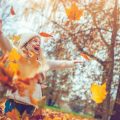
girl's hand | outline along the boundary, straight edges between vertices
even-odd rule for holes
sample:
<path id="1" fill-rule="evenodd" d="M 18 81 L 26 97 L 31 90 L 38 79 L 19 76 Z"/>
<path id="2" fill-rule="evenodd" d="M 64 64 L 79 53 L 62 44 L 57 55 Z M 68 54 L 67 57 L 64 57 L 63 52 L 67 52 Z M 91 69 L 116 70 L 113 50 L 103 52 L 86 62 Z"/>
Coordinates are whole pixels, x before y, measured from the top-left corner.
<path id="1" fill-rule="evenodd" d="M 6 54 L 1 56 L 0 57 L 0 62 L 5 63 L 6 62 L 8 58 L 8 54 Z"/>

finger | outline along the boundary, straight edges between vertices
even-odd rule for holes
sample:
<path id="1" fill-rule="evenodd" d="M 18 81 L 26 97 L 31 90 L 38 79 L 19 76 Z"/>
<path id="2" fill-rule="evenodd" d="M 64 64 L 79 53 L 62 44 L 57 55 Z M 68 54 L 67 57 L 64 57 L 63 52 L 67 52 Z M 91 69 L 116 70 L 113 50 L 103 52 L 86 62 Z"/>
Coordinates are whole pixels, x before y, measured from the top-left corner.
<path id="1" fill-rule="evenodd" d="M 8 57 L 8 55 L 7 54 L 3 55 L 1 58 L 0 56 L 0 61 L 4 63 L 7 61 Z"/>

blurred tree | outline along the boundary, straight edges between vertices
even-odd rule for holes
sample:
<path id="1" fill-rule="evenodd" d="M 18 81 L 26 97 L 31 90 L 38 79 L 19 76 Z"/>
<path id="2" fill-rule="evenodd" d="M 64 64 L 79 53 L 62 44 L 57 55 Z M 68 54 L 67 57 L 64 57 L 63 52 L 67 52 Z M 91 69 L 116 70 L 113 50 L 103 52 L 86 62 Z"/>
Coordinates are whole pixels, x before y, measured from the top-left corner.
<path id="1" fill-rule="evenodd" d="M 65 31 L 61 32 L 61 36 L 64 40 L 69 38 L 77 48 L 76 51 L 82 52 L 82 54 L 84 54 L 95 60 L 99 63 L 101 64 L 103 70 L 102 79 L 102 83 L 106 82 L 107 84 L 107 93 L 108 91 L 107 97 L 103 104 L 99 105 L 98 105 L 95 115 L 96 117 L 99 116 L 104 120 L 108 120 L 109 115 L 110 117 L 111 109 L 110 105 L 111 91 L 111 86 L 116 74 L 118 77 L 119 70 L 114 69 L 117 64 L 118 66 L 118 64 L 115 58 L 120 57 L 115 55 L 119 53 L 118 46 L 116 46 L 116 44 L 119 40 L 119 30 L 118 26 L 119 26 L 118 20 L 119 16 L 118 7 L 118 0 L 112 1 L 112 5 L 109 1 L 101 0 L 103 1 L 93 1 L 89 4 L 85 6 L 84 5 L 85 9 L 84 15 L 86 22 L 82 24 L 78 23 L 80 22 L 70 21 L 68 19 L 68 21 L 64 23 L 66 24 L 58 25 Z M 74 1 L 79 6 L 81 6 L 82 2 Z M 64 0 L 63 4 L 65 8 L 68 1 L 66 3 Z M 101 52 L 103 52 L 103 56 L 100 55 Z M 119 66 L 116 67 L 119 68 Z"/>
<path id="2" fill-rule="evenodd" d="M 49 105 L 53 105 L 64 96 L 63 92 L 68 99 L 69 97 L 69 92 L 72 91 L 76 96 L 80 95 L 85 97 L 87 103 L 90 99 L 90 84 L 95 81 L 99 83 L 107 82 L 107 92 L 108 92 L 106 100 L 101 104 L 96 106 L 95 115 L 96 117 L 100 116 L 104 120 L 108 120 L 108 117 L 112 114 L 110 101 L 113 101 L 113 96 L 115 96 L 115 91 L 118 84 L 118 78 L 120 71 L 120 39 L 120 28 L 119 30 L 120 22 L 120 4 L 118 0 L 108 0 L 110 1 L 104 0 L 94 0 L 89 2 L 86 0 L 83 3 L 83 0 L 44 0 L 46 1 L 39 0 L 36 2 L 32 0 L 25 2 L 22 7 L 20 2 L 16 1 L 20 4 L 15 5 L 10 3 L 12 1 L 6 0 L 7 1 L 2 0 L 1 5 L 3 9 L 2 15 L 3 21 L 3 31 L 9 35 L 12 31 L 12 34 L 17 33 L 23 31 L 23 30 L 18 29 L 20 25 L 25 28 L 26 26 L 30 29 L 38 31 L 38 32 L 43 31 L 49 31 L 55 35 L 59 35 L 59 39 L 53 39 L 47 41 L 49 45 L 44 48 L 47 52 L 47 56 L 54 59 L 74 59 L 82 57 L 89 62 L 84 62 L 81 66 L 77 66 L 78 69 L 70 72 L 61 71 L 56 75 L 55 71 L 49 75 L 47 81 L 48 85 L 48 92 L 47 97 Z M 69 20 L 65 10 L 70 7 L 74 2 L 77 7 L 72 7 L 73 10 L 83 10 L 83 13 L 79 20 Z M 11 16 L 9 12 L 12 4 L 15 8 L 15 16 Z M 80 82 L 76 82 L 72 77 L 72 75 L 77 76 L 79 81 Z M 81 87 L 78 89 L 73 89 L 72 83 Z M 75 12 L 71 12 L 73 17 L 75 18 L 74 15 Z M 67 90 L 62 88 L 63 86 L 67 87 Z M 95 67 L 95 61 L 98 62 Z M 20 22 L 15 22 L 16 21 L 22 21 Z M 15 32 L 15 27 L 17 30 Z M 13 31 L 10 29 L 13 28 Z M 78 72 L 78 76 L 76 75 Z M 83 81 L 81 80 L 86 79 Z"/>
<path id="3" fill-rule="evenodd" d="M 115 120 L 120 119 L 120 80 L 119 78 L 119 83 L 117 93 L 116 100 L 115 101 L 113 110 L 110 120 Z"/>

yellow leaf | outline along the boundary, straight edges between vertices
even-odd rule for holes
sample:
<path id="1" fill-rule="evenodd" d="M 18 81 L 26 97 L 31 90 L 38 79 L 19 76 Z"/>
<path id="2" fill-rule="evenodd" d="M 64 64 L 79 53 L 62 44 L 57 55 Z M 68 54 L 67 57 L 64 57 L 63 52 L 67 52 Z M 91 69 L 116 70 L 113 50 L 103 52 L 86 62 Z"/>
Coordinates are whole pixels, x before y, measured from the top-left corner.
<path id="1" fill-rule="evenodd" d="M 95 102 L 99 104 L 100 103 L 102 103 L 105 99 L 107 94 L 106 87 L 106 83 L 105 83 L 102 85 L 98 85 L 94 83 L 93 83 L 91 87 L 92 98 Z"/>
<path id="2" fill-rule="evenodd" d="M 8 60 L 11 61 L 18 61 L 20 59 L 20 55 L 14 47 L 10 52 L 8 56 Z"/>
<path id="3" fill-rule="evenodd" d="M 19 36 L 21 35 L 13 35 L 11 38 L 14 42 L 19 41 L 21 37 Z"/>
<path id="4" fill-rule="evenodd" d="M 8 71 L 12 74 L 17 74 L 17 73 L 19 69 L 19 65 L 18 64 L 13 62 L 9 62 L 8 67 L 7 66 Z"/>
<path id="5" fill-rule="evenodd" d="M 73 20 L 79 20 L 80 18 L 83 14 L 83 10 L 78 8 L 78 6 L 74 3 L 73 2 L 70 8 L 66 8 L 66 12 L 68 19 Z"/>

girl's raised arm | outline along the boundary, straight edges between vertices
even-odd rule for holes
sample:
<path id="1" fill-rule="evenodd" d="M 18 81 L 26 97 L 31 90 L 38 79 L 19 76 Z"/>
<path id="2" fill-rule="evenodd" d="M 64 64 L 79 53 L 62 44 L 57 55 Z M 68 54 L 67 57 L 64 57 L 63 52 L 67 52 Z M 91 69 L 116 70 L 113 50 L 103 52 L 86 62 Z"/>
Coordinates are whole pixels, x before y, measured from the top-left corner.
<path id="1" fill-rule="evenodd" d="M 49 67 L 49 69 L 54 70 L 58 70 L 67 68 L 71 68 L 75 66 L 74 65 L 77 63 L 82 63 L 78 60 L 47 60 L 47 63 Z"/>
<path id="2" fill-rule="evenodd" d="M 10 42 L 1 32 L 0 35 L 0 47 L 3 51 L 7 52 L 5 51 L 10 51 L 13 47 L 12 43 L 10 43 Z"/>

